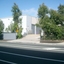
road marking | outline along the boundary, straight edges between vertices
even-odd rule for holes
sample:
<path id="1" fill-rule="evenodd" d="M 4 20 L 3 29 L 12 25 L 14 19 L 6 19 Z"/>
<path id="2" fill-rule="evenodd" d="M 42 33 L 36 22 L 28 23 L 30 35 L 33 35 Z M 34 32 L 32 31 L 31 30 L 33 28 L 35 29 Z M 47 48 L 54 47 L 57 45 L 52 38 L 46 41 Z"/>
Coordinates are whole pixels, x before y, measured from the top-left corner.
<path id="1" fill-rule="evenodd" d="M 45 50 L 56 50 L 61 49 L 59 48 L 51 47 L 53 48 L 49 47 L 47 48 L 42 48 Z"/>
<path id="2" fill-rule="evenodd" d="M 1 62 L 12 64 L 18 64 L 16 63 L 15 63 L 8 61 L 0 59 Z"/>
<path id="3" fill-rule="evenodd" d="M 60 60 L 54 59 L 45 58 L 33 56 L 25 55 L 13 53 L 8 52 L 0 51 L 0 53 L 8 54 L 18 56 L 31 58 L 36 59 L 42 60 L 46 60 L 51 61 L 64 63 L 64 60 Z"/>

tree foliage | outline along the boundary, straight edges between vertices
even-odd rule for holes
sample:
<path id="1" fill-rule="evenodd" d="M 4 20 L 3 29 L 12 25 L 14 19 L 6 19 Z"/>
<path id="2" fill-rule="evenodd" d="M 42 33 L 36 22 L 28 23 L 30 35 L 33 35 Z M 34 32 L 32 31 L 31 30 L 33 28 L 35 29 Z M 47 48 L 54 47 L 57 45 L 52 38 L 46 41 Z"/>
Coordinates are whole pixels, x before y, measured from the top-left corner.
<path id="1" fill-rule="evenodd" d="M 48 12 L 48 8 L 47 7 L 43 2 L 42 6 L 41 4 L 38 10 L 38 14 L 39 18 L 43 18 Z"/>
<path id="2" fill-rule="evenodd" d="M 0 35 L 2 33 L 4 28 L 4 24 L 2 20 L 0 20 Z"/>
<path id="3" fill-rule="evenodd" d="M 40 5 L 39 9 L 38 10 L 39 22 L 39 26 L 44 30 L 45 36 L 44 34 L 45 38 L 43 39 L 64 39 L 64 22 L 63 24 L 64 20 L 64 13 L 63 15 L 64 11 L 64 5 L 59 5 L 58 10 L 57 12 L 57 10 L 53 10 L 53 9 L 48 10 L 48 7 L 45 5 Z M 44 10 L 46 11 L 43 11 Z M 48 14 L 48 15 L 47 16 L 47 14 Z M 42 19 L 42 17 L 43 17 L 43 18 Z"/>
<path id="4" fill-rule="evenodd" d="M 64 15 L 64 5 L 61 5 L 61 3 L 58 7 L 58 12 L 63 15 Z"/>
<path id="5" fill-rule="evenodd" d="M 12 9 L 11 12 L 12 10 L 13 19 L 13 23 L 10 24 L 6 29 L 7 32 L 16 32 L 17 34 L 17 38 L 21 38 L 22 36 L 22 19 L 19 17 L 23 14 L 22 13 L 19 8 L 17 4 L 15 2 L 13 6 L 12 5 Z"/>
<path id="6" fill-rule="evenodd" d="M 19 23 L 19 16 L 23 15 L 22 14 L 17 4 L 15 2 L 14 4 L 11 11 L 12 11 L 13 17 L 14 24 L 15 23 Z"/>
<path id="7" fill-rule="evenodd" d="M 22 14 L 22 13 L 19 8 L 17 4 L 15 2 L 12 8 L 13 19 L 14 23 L 13 27 L 13 31 L 17 33 L 18 38 L 19 38 L 23 35 L 21 35 L 22 31 L 22 21 L 21 23 L 22 19 L 21 21 L 20 17 Z M 19 24 L 20 24 L 20 25 L 19 26 Z"/>
<path id="8" fill-rule="evenodd" d="M 6 29 L 7 32 L 12 32 L 13 34 L 14 30 L 14 23 L 10 23 L 10 24 Z"/>
<path id="9" fill-rule="evenodd" d="M 18 38 L 19 38 L 23 35 L 21 35 L 22 31 L 22 21 L 21 23 L 22 19 L 21 21 L 20 17 L 22 14 L 22 13 L 19 8 L 17 4 L 15 2 L 12 8 L 13 19 L 14 23 L 13 27 L 13 31 L 17 33 Z M 20 25 L 19 26 L 19 24 L 20 24 Z"/>

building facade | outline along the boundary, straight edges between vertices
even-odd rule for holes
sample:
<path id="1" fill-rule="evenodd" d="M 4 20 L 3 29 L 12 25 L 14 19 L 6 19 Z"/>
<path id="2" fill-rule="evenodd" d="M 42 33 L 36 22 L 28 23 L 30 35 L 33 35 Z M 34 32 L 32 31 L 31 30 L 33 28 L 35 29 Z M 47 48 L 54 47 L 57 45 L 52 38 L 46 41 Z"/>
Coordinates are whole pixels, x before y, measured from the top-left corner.
<path id="1" fill-rule="evenodd" d="M 40 34 L 40 28 L 36 26 L 36 23 L 38 23 L 38 18 L 30 16 L 24 15 L 25 16 L 20 16 L 20 17 L 22 20 L 22 26 L 23 30 L 22 31 L 22 35 L 29 34 Z M 6 30 L 5 29 L 11 24 L 9 23 L 13 23 L 13 18 L 11 17 L 9 18 L 1 18 L 2 22 L 3 20 L 4 26 L 4 32 L 6 32 Z"/>

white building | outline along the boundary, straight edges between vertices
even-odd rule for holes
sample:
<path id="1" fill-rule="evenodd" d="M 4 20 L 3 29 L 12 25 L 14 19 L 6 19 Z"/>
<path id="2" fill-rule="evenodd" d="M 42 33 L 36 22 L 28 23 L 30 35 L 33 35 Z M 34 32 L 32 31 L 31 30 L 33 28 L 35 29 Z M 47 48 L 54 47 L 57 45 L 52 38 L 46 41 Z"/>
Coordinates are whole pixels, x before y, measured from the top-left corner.
<path id="1" fill-rule="evenodd" d="M 25 16 L 20 16 L 21 19 L 22 17 L 22 26 L 23 30 L 22 32 L 23 36 L 25 34 L 33 33 L 31 34 L 39 34 L 40 32 L 40 28 L 35 25 L 37 22 L 38 24 L 38 18 L 30 16 L 24 15 Z M 3 20 L 4 26 L 4 31 L 5 33 L 5 29 L 9 26 L 12 21 L 13 23 L 13 18 L 11 17 L 9 18 L 1 18 L 2 22 Z"/>

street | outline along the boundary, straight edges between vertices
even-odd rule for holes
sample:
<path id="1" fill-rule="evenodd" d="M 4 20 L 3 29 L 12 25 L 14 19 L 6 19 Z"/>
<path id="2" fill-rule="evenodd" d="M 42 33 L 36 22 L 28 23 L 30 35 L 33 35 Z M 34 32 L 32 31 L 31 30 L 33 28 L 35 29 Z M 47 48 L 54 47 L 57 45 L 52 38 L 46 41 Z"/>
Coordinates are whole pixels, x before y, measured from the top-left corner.
<path id="1" fill-rule="evenodd" d="M 51 45 L 53 46 L 49 45 L 44 45 L 30 44 L 16 43 L 0 43 L 0 64 L 64 64 L 64 46 L 56 45 Z"/>

